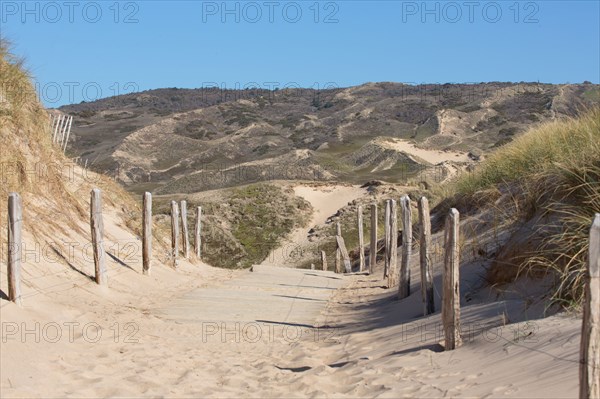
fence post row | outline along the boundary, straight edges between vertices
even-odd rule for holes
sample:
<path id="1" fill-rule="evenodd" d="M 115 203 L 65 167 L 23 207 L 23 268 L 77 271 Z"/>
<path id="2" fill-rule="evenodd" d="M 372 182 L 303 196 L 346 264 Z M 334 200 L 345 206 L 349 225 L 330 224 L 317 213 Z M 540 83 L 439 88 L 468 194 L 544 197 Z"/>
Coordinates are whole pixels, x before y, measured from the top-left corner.
<path id="1" fill-rule="evenodd" d="M 195 234 L 195 240 L 194 238 L 196 257 L 201 260 L 201 244 L 202 246 L 201 235 L 202 227 L 201 225 L 202 207 L 198 206 L 196 210 Z"/>
<path id="2" fill-rule="evenodd" d="M 399 295 L 399 299 L 407 298 L 410 294 L 410 257 L 412 250 L 412 217 L 410 196 L 405 195 L 401 197 L 402 219 L 402 252 L 400 272 Z"/>
<path id="3" fill-rule="evenodd" d="M 390 200 L 385 200 L 384 223 L 384 276 L 383 274 L 384 279 L 388 278 L 389 273 L 390 259 L 391 250 L 390 249 L 391 244 L 390 239 L 391 239 L 390 222 L 391 203 Z"/>
<path id="4" fill-rule="evenodd" d="M 442 319 L 445 338 L 445 350 L 452 350 L 460 346 L 462 342 L 460 334 L 460 301 L 459 278 L 459 263 L 460 259 L 459 248 L 459 213 L 456 209 L 452 208 L 447 216 L 445 228 L 445 252 L 443 278 Z"/>
<path id="5" fill-rule="evenodd" d="M 360 272 L 364 271 L 365 267 L 364 239 L 363 232 L 363 208 L 359 205 L 357 209 L 357 217 L 359 245 L 359 270 Z"/>
<path id="6" fill-rule="evenodd" d="M 600 309 L 600 213 L 596 214 L 589 235 L 589 256 L 585 288 L 585 294 L 583 314 L 582 329 L 580 352 L 580 365 L 579 369 L 580 385 L 580 399 L 596 398 L 600 398 L 600 315 L 597 310 Z"/>
<path id="7" fill-rule="evenodd" d="M 185 259 L 189 259 L 189 233 L 188 229 L 187 206 L 187 202 L 184 200 L 182 200 L 180 205 L 181 211 L 182 233 L 183 237 L 182 241 L 183 247 L 183 255 Z"/>
<path id="8" fill-rule="evenodd" d="M 371 274 L 375 268 L 377 256 L 377 231 L 378 223 L 377 216 L 378 218 L 377 211 L 377 204 L 373 203 L 371 206 L 371 224 L 370 241 L 369 264 L 368 273 Z"/>
<path id="9" fill-rule="evenodd" d="M 7 272 L 8 282 L 8 299 L 20 306 L 22 302 L 20 279 L 21 273 L 21 256 L 22 234 L 22 203 L 20 195 L 16 193 L 10 193 L 8 199 L 8 268 Z"/>
<path id="10" fill-rule="evenodd" d="M 337 236 L 341 236 L 341 226 L 339 222 L 337 222 L 336 225 L 336 244 L 335 265 L 335 273 L 339 273 L 338 274 L 342 273 L 341 264 L 341 251 L 337 240 Z"/>
<path id="11" fill-rule="evenodd" d="M 91 191 L 90 212 L 90 221 L 92 237 L 92 242 L 94 258 L 95 272 L 95 280 L 98 285 L 107 285 L 107 277 L 105 261 L 106 257 L 103 241 L 103 232 L 104 228 L 103 224 L 102 207 L 102 191 L 96 188 Z"/>
<path id="12" fill-rule="evenodd" d="M 179 239 L 179 212 L 178 205 L 176 201 L 171 201 L 171 245 L 173 261 L 173 266 L 176 268 L 178 265 Z"/>
<path id="13" fill-rule="evenodd" d="M 152 194 L 146 191 L 143 196 L 143 202 L 142 223 L 143 227 L 142 236 L 142 262 L 143 274 L 150 275 L 152 251 Z"/>
<path id="14" fill-rule="evenodd" d="M 393 198 L 390 202 L 390 258 L 389 262 L 388 283 L 388 288 L 395 287 L 398 283 L 397 250 L 398 235 L 397 214 L 397 202 Z"/>
<path id="15" fill-rule="evenodd" d="M 431 259 L 431 225 L 429 205 L 428 201 L 426 197 L 421 197 L 418 206 L 420 226 L 420 238 L 419 242 L 420 254 L 421 288 L 424 316 L 431 314 L 435 312 L 433 281 L 433 267 Z"/>
<path id="16" fill-rule="evenodd" d="M 351 268 L 351 264 L 348 252 L 347 251 L 343 237 L 341 235 L 337 235 L 336 237 L 337 245 L 344 263 L 344 268 L 346 273 L 350 273 L 352 271 Z"/>

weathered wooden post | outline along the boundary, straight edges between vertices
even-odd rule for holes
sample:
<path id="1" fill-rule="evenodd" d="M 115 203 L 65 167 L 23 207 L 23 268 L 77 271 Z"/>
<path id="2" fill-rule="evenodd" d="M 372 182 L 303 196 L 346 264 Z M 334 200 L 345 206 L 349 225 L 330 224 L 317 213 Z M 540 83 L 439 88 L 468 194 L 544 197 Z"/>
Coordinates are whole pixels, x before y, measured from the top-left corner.
<path id="1" fill-rule="evenodd" d="M 376 265 L 377 255 L 377 233 L 378 223 L 377 216 L 378 218 L 377 211 L 377 204 L 373 203 L 371 206 L 371 212 L 370 241 L 369 264 L 369 268 L 368 270 L 369 274 L 372 273 Z"/>
<path id="2" fill-rule="evenodd" d="M 391 249 L 390 255 L 388 281 L 388 287 L 393 287 L 398 284 L 397 249 L 398 236 L 397 213 L 397 204 L 396 200 L 391 200 L 390 203 L 390 251 Z"/>
<path id="3" fill-rule="evenodd" d="M 339 245 L 337 245 L 337 236 L 341 236 L 341 226 L 339 222 L 337 222 L 336 227 L 336 244 L 335 265 L 335 273 L 342 273 L 341 258 L 341 251 L 339 247 Z"/>
<path id="4" fill-rule="evenodd" d="M 580 383 L 580 399 L 600 398 L 600 315 L 597 310 L 600 309 L 600 213 L 596 214 L 589 235 L 589 257 L 585 293 L 580 352 L 580 365 L 579 369 Z"/>
<path id="5" fill-rule="evenodd" d="M 363 208 L 359 205 L 357 209 L 357 217 L 359 245 L 359 270 L 360 272 L 364 271 L 365 267 L 364 239 L 363 232 Z"/>
<path id="6" fill-rule="evenodd" d="M 390 259 L 391 249 L 391 219 L 390 215 L 391 209 L 391 204 L 390 200 L 386 200 L 385 204 L 384 223 L 384 279 L 388 277 L 389 273 Z"/>
<path id="7" fill-rule="evenodd" d="M 20 195 L 17 193 L 10 193 L 8 197 L 8 268 L 7 272 L 8 282 L 8 299 L 20 306 L 22 304 L 20 280 L 21 272 L 22 231 L 22 204 Z"/>
<path id="8" fill-rule="evenodd" d="M 327 264 L 326 253 L 325 251 L 321 251 L 321 255 L 322 269 L 323 271 L 327 271 L 328 266 Z"/>
<path id="9" fill-rule="evenodd" d="M 195 253 L 197 258 L 201 260 L 201 247 L 202 243 L 201 238 L 201 229 L 202 231 L 201 225 L 202 207 L 198 206 L 196 210 L 195 233 L 195 237 L 194 241 L 195 245 Z"/>
<path id="10" fill-rule="evenodd" d="M 69 122 L 66 134 L 66 138 L 64 142 L 63 151 L 64 153 L 66 150 L 70 134 L 73 119 L 72 115 L 69 119 Z"/>
<path id="11" fill-rule="evenodd" d="M 426 197 L 421 197 L 418 206 L 420 226 L 420 260 L 421 282 L 421 287 L 424 315 L 428 315 L 435 312 L 433 281 L 433 268 L 431 258 L 431 224 L 429 206 L 428 201 Z"/>
<path id="12" fill-rule="evenodd" d="M 58 117 L 56 125 L 54 129 L 53 137 L 52 140 L 54 144 L 56 141 L 57 135 L 62 123 L 63 117 L 61 113 Z"/>
<path id="13" fill-rule="evenodd" d="M 402 219 L 402 252 L 400 272 L 399 295 L 400 300 L 410 295 L 410 258 L 412 250 L 412 217 L 410 196 L 405 195 L 401 197 Z"/>
<path id="14" fill-rule="evenodd" d="M 171 232 L 172 238 L 171 242 L 172 246 L 173 266 L 177 268 L 178 262 L 179 240 L 179 212 L 178 205 L 176 201 L 171 201 Z"/>
<path id="15" fill-rule="evenodd" d="M 95 268 L 95 280 L 98 285 L 107 285 L 107 276 L 105 262 L 105 252 L 103 244 L 103 227 L 102 204 L 102 194 L 100 189 L 94 188 L 91 193 L 90 220 L 93 252 Z"/>
<path id="16" fill-rule="evenodd" d="M 442 320 L 445 338 L 445 350 L 452 350 L 460 346 L 462 343 L 460 332 L 460 301 L 459 278 L 459 264 L 460 260 L 459 245 L 459 212 L 452 207 L 446 220 L 445 231 L 445 251 L 443 281 L 442 312 Z"/>
<path id="17" fill-rule="evenodd" d="M 337 244 L 341 254 L 344 264 L 344 268 L 346 273 L 350 273 L 352 271 L 351 266 L 349 255 L 347 251 L 343 237 L 339 234 L 336 238 Z"/>
<path id="18" fill-rule="evenodd" d="M 142 227 L 142 259 L 143 275 L 150 275 L 152 251 L 152 196 L 150 192 L 145 192 L 143 198 Z"/>
<path id="19" fill-rule="evenodd" d="M 183 238 L 182 242 L 183 246 L 183 255 L 185 259 L 189 259 L 189 233 L 188 229 L 187 206 L 187 202 L 184 200 L 182 200 L 180 206 L 181 210 L 182 232 Z"/>

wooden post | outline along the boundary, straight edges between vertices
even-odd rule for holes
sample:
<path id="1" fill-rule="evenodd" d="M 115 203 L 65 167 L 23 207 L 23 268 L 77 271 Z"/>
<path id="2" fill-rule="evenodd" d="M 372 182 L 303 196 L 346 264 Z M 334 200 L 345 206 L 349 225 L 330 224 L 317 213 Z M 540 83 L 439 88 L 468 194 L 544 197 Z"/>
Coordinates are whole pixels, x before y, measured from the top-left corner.
<path id="1" fill-rule="evenodd" d="M 182 234 L 183 236 L 182 242 L 183 246 L 183 255 L 185 259 L 189 259 L 189 233 L 188 229 L 187 206 L 187 202 L 184 200 L 182 200 L 180 205 L 181 209 Z"/>
<path id="2" fill-rule="evenodd" d="M 410 196 L 405 195 L 401 197 L 402 219 L 402 252 L 400 272 L 399 295 L 400 300 L 410 295 L 410 258 L 412 250 L 412 217 Z"/>
<path id="3" fill-rule="evenodd" d="M 460 332 L 460 301 L 459 278 L 459 264 L 460 260 L 459 245 L 459 212 L 452 207 L 446 220 L 445 231 L 445 251 L 443 281 L 442 314 L 442 320 L 445 338 L 445 350 L 452 350 L 460 346 L 462 342 Z"/>
<path id="4" fill-rule="evenodd" d="M 10 193 L 8 199 L 8 268 L 7 272 L 8 282 L 8 299 L 20 306 L 22 302 L 21 297 L 20 279 L 21 271 L 22 232 L 22 204 L 20 195 L 16 193 Z"/>
<path id="5" fill-rule="evenodd" d="M 386 200 L 385 204 L 384 223 L 384 279 L 388 277 L 389 273 L 390 260 L 391 248 L 391 226 L 390 222 L 391 218 L 390 216 L 391 208 L 391 204 L 390 200 Z"/>
<path id="6" fill-rule="evenodd" d="M 338 244 L 336 248 L 335 263 L 335 272 L 339 274 L 340 273 L 342 273 L 341 260 L 341 251 L 339 247 L 339 245 Z M 341 236 L 341 226 L 339 222 L 337 222 L 336 227 L 336 245 L 337 243 L 337 236 Z"/>
<path id="7" fill-rule="evenodd" d="M 579 369 L 580 383 L 580 391 L 579 395 L 580 399 L 600 398 L 600 315 L 597 310 L 600 309 L 600 213 L 596 214 L 590 231 L 589 240 L 589 257 L 585 291 L 580 352 L 580 365 Z"/>
<path id="8" fill-rule="evenodd" d="M 73 118 L 73 116 L 72 115 L 69 119 L 67 131 L 66 136 L 66 138 L 64 142 L 63 152 L 65 152 L 67 147 L 68 141 L 70 134 Z"/>
<path id="9" fill-rule="evenodd" d="M 377 211 L 377 203 L 372 203 L 371 208 L 370 244 L 369 261 L 369 265 L 368 272 L 369 274 L 373 272 L 376 265 L 377 253 L 377 231 L 378 223 L 377 216 L 378 218 Z"/>
<path id="10" fill-rule="evenodd" d="M 359 245 L 359 270 L 360 272 L 364 271 L 365 267 L 364 239 L 363 230 L 363 208 L 359 205 L 357 209 L 357 217 Z"/>
<path id="11" fill-rule="evenodd" d="M 142 223 L 143 227 L 142 236 L 142 247 L 143 275 L 149 275 L 150 273 L 152 252 L 152 196 L 150 192 L 145 192 L 143 198 L 143 204 Z"/>
<path id="12" fill-rule="evenodd" d="M 351 268 L 351 264 L 348 252 L 347 251 L 343 237 L 341 235 L 337 235 L 336 239 L 342 258 L 344 262 L 345 270 L 346 273 L 351 273 L 352 269 Z"/>
<path id="13" fill-rule="evenodd" d="M 52 140 L 53 142 L 54 143 L 55 143 L 59 129 L 62 123 L 63 116 L 62 115 L 58 115 L 56 126 L 55 126 Z"/>
<path id="14" fill-rule="evenodd" d="M 327 271 L 328 266 L 327 263 L 326 255 L 325 251 L 321 251 L 321 255 L 322 269 L 323 271 Z"/>
<path id="15" fill-rule="evenodd" d="M 57 138 L 58 141 L 56 142 L 58 143 L 60 148 L 62 148 L 62 146 L 64 139 L 66 131 L 68 125 L 68 121 L 69 117 L 70 116 L 66 115 L 64 121 L 63 126 L 60 133 L 60 138 Z"/>
<path id="16" fill-rule="evenodd" d="M 426 197 L 421 197 L 418 206 L 420 225 L 420 260 L 421 282 L 421 288 L 424 316 L 435 313 L 433 281 L 433 268 L 431 258 L 431 224 L 429 206 L 428 201 Z"/>
<path id="17" fill-rule="evenodd" d="M 177 267 L 178 263 L 179 241 L 179 212 L 178 205 L 176 201 L 171 201 L 171 232 L 172 238 L 171 243 L 173 262 L 173 266 Z"/>
<path id="18" fill-rule="evenodd" d="M 102 203 L 102 193 L 100 189 L 95 188 L 91 192 L 90 220 L 95 269 L 95 280 L 98 285 L 107 285 L 107 276 L 105 262 L 105 252 L 103 244 L 103 228 Z"/>
<path id="19" fill-rule="evenodd" d="M 398 236 L 397 213 L 397 204 L 396 200 L 390 200 L 390 258 L 389 263 L 388 286 L 390 288 L 395 286 L 398 284 L 397 249 Z"/>
<path id="20" fill-rule="evenodd" d="M 197 258 L 201 260 L 201 247 L 202 243 L 201 238 L 201 225 L 202 207 L 198 206 L 196 210 L 195 233 L 195 237 L 194 241 L 195 245 L 195 253 Z"/>
<path id="21" fill-rule="evenodd" d="M 315 266 L 314 263 L 311 263 L 311 270 L 315 270 Z"/>

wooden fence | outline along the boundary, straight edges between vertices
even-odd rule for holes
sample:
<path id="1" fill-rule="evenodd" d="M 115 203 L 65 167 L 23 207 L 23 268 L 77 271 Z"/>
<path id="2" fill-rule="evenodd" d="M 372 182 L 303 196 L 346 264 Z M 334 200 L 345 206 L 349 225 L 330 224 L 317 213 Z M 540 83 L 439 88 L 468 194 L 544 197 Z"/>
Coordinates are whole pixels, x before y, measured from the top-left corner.
<path id="1" fill-rule="evenodd" d="M 586 279 L 580 352 L 580 398 L 600 398 L 600 308 L 600 214 L 596 214 L 589 235 L 589 257 Z M 454 350 L 462 344 L 460 330 L 460 305 L 459 268 L 460 262 L 459 231 L 459 212 L 452 208 L 446 218 L 444 234 L 445 248 L 441 313 L 445 342 L 445 350 Z M 8 288 L 8 299 L 18 305 L 22 304 L 21 285 L 21 262 L 23 214 L 21 198 L 18 193 L 10 193 L 8 197 L 8 260 L 7 264 Z M 418 201 L 421 284 L 423 312 L 427 316 L 435 311 L 432 277 L 432 263 L 430 258 L 431 224 L 427 198 L 422 198 Z M 102 192 L 98 189 L 93 189 L 90 194 L 90 226 L 96 284 L 107 285 L 106 254 L 103 241 L 104 229 L 102 210 Z M 396 274 L 392 254 L 397 252 L 397 241 L 393 241 L 397 230 L 396 223 L 395 200 L 386 202 L 386 263 L 389 268 L 387 277 L 399 275 L 400 285 L 405 284 L 403 266 L 408 264 L 409 251 L 404 248 L 401 270 Z M 143 196 L 142 229 L 143 261 L 142 268 L 144 274 L 150 274 L 152 255 L 152 195 L 146 192 Z M 179 247 L 179 208 L 176 201 L 171 201 L 172 250 L 173 266 L 177 266 Z M 411 207 L 409 198 L 405 196 L 400 200 L 403 216 L 403 246 L 410 246 L 412 242 Z M 345 272 L 350 272 L 350 259 L 341 232 L 341 227 L 338 222 L 337 231 L 336 272 L 344 261 Z M 200 257 L 201 208 L 197 207 L 195 234 L 196 256 Z M 184 241 L 184 255 L 187 257 L 187 204 L 182 200 L 181 212 Z M 372 222 L 370 258 L 376 257 L 376 222 Z M 326 254 L 322 251 L 322 269 L 327 270 Z M 377 208 L 375 204 L 371 208 L 372 220 L 376 220 Z M 362 224 L 362 209 L 359 209 L 358 224 Z M 375 263 L 370 259 L 369 266 L 370 272 Z M 338 253 L 340 259 L 338 267 Z"/>

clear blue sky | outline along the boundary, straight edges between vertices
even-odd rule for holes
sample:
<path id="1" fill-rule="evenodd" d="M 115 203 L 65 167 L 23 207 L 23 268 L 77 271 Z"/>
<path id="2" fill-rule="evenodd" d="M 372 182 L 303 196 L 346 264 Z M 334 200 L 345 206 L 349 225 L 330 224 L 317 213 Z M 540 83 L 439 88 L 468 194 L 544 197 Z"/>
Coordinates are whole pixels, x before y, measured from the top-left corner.
<path id="1" fill-rule="evenodd" d="M 377 81 L 429 83 L 500 81 L 535 81 L 553 83 L 600 82 L 600 9 L 598 1 L 392 1 L 165 1 L 14 1 L 0 0 L 0 35 L 14 43 L 14 53 L 25 58 L 45 104 L 49 107 L 139 90 L 167 87 L 196 88 L 215 82 L 228 88 L 239 86 L 281 87 L 298 85 L 303 87 L 348 86 Z"/>

